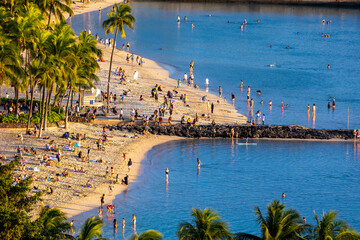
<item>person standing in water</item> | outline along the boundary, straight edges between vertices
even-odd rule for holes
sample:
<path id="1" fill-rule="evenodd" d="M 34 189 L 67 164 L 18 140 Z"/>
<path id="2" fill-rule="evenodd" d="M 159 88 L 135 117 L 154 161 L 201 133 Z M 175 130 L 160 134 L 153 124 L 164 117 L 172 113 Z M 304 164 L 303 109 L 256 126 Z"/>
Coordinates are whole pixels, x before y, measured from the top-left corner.
<path id="1" fill-rule="evenodd" d="M 284 201 L 285 197 L 285 193 L 282 193 L 282 198 Z"/>
<path id="2" fill-rule="evenodd" d="M 250 98 L 250 93 L 251 91 L 250 86 L 248 86 L 247 91 L 247 99 L 249 102 Z"/>
<path id="3" fill-rule="evenodd" d="M 220 99 L 222 95 L 222 89 L 220 85 L 218 90 L 219 94 Z"/>
<path id="4" fill-rule="evenodd" d="M 167 168 L 165 169 L 166 181 L 168 181 L 169 169 Z"/>
<path id="5" fill-rule="evenodd" d="M 114 218 L 113 223 L 114 230 L 116 233 L 117 229 L 117 220 L 115 219 Z"/>
<path id="6" fill-rule="evenodd" d="M 231 96 L 232 98 L 232 105 L 234 105 L 235 101 L 235 96 L 232 92 Z"/>
<path id="7" fill-rule="evenodd" d="M 124 233 L 125 229 L 125 219 L 123 217 L 122 222 L 122 230 Z"/>
<path id="8" fill-rule="evenodd" d="M 315 117 L 316 111 L 316 106 L 317 105 L 313 104 L 312 109 L 312 113 Z"/>
<path id="9" fill-rule="evenodd" d="M 133 222 L 133 226 L 135 230 L 136 224 L 136 218 L 134 214 L 133 213 L 131 222 Z"/>
<path id="10" fill-rule="evenodd" d="M 202 163 L 201 162 L 198 157 L 197 160 L 197 167 L 200 168 Z"/>
<path id="11" fill-rule="evenodd" d="M 180 23 L 180 17 L 178 15 L 177 20 L 177 22 Z"/>

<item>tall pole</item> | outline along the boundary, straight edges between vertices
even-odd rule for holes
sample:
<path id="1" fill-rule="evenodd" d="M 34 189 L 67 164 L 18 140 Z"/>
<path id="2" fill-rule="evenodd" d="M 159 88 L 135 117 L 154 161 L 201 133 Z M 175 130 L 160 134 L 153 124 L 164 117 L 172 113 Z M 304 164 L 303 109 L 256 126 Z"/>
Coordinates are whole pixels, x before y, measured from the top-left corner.
<path id="1" fill-rule="evenodd" d="M 348 108 L 348 112 L 347 110 L 348 114 L 347 124 L 347 128 L 349 131 L 349 106 Z"/>

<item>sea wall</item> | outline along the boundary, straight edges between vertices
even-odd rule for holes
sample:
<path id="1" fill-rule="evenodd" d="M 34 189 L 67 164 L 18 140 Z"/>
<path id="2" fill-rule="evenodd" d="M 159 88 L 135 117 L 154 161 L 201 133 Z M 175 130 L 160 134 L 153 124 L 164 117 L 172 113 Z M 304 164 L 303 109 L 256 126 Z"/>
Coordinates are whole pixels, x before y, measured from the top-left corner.
<path id="1" fill-rule="evenodd" d="M 347 140 L 352 138 L 352 130 L 338 130 L 316 129 L 311 129 L 296 125 L 284 126 L 262 125 L 257 125 L 253 126 L 247 125 L 234 125 L 230 126 L 221 125 L 213 127 L 209 125 L 195 126 L 180 125 L 164 126 L 149 126 L 127 125 L 118 125 L 116 126 L 106 126 L 110 130 L 117 130 L 128 131 L 134 133 L 136 132 L 141 133 L 145 130 L 152 134 L 159 135 L 164 135 L 185 137 L 192 138 L 230 138 L 233 131 L 234 137 L 243 138 L 263 138 L 286 139 L 342 139 Z"/>
<path id="2" fill-rule="evenodd" d="M 193 3 L 197 2 L 220 3 L 230 3 L 251 4 L 267 4 L 290 5 L 319 6 L 338 7 L 343 7 L 360 8 L 360 0 L 163 0 L 161 1 L 168 2 L 193 2 Z M 153 0 L 149 0 L 147 1 L 151 1 Z"/>

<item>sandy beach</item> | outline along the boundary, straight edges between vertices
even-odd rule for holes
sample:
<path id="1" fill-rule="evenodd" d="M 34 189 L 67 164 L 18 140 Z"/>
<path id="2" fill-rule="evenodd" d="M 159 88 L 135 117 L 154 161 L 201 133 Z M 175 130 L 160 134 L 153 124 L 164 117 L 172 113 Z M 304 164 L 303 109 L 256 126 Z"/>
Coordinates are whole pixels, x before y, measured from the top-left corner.
<path id="1" fill-rule="evenodd" d="M 59 208 L 70 217 L 100 206 L 100 195 L 105 194 L 105 204 L 111 204 L 112 199 L 127 187 L 115 182 L 117 173 L 120 181 L 127 174 L 129 174 L 129 183 L 135 181 L 140 172 L 141 162 L 147 151 L 157 144 L 183 139 L 178 137 L 162 136 L 147 136 L 139 134 L 138 138 L 126 132 L 113 131 L 107 133 L 108 141 L 104 142 L 105 151 L 98 150 L 96 144 L 97 140 L 102 137 L 103 131 L 101 124 L 106 124 L 108 120 L 112 120 L 112 124 L 119 122 L 119 115 L 111 114 L 109 116 L 97 118 L 95 124 L 70 123 L 70 129 L 66 130 L 62 127 L 49 129 L 42 135 L 48 138 L 40 139 L 34 136 L 24 135 L 23 144 L 17 137 L 19 130 L 9 130 L 1 129 L 0 140 L 0 154 L 5 155 L 9 161 L 13 159 L 17 146 L 37 149 L 36 156 L 24 155 L 23 168 L 16 171 L 16 175 L 22 177 L 33 176 L 35 180 L 33 184 L 38 190 L 52 189 L 52 193 L 44 193 L 43 204 Z M 112 93 L 120 96 L 124 90 L 130 93 L 125 97 L 124 102 L 119 101 L 111 103 L 111 107 L 123 108 L 125 119 L 129 119 L 131 109 L 137 109 L 140 115 L 151 115 L 161 105 L 164 94 L 175 89 L 178 93 L 173 102 L 174 107 L 173 124 L 178 123 L 182 117 L 194 119 L 197 113 L 199 117 L 199 124 L 210 124 L 213 119 L 218 124 L 245 124 L 247 119 L 236 110 L 233 106 L 217 96 L 189 86 L 184 83 L 177 89 L 177 80 L 169 78 L 169 72 L 162 68 L 155 62 L 149 59 L 144 59 L 143 67 L 135 63 L 126 63 L 126 57 L 129 52 L 115 50 L 112 72 L 119 67 L 125 70 L 129 81 L 125 84 L 121 84 L 117 75 L 112 74 L 110 88 Z M 103 52 L 104 62 L 99 62 L 100 68 L 98 75 L 100 79 L 98 87 L 101 91 L 106 92 L 111 48 L 101 44 L 97 45 Z M 98 10 L 114 4 L 114 0 L 94 1 L 84 4 L 77 2 L 72 6 L 75 14 Z M 68 130 L 73 136 L 86 134 L 86 140 L 81 140 L 81 146 L 72 151 L 63 150 L 63 146 L 71 146 L 77 141 L 60 137 Z M 61 149 L 61 162 L 55 159 L 56 152 L 46 151 L 46 144 L 50 144 L 53 139 L 54 145 Z M 156 84 L 161 85 L 163 90 L 159 95 L 159 103 L 151 97 L 151 90 Z M 210 111 L 208 102 L 201 102 L 201 98 L 205 95 L 209 103 L 214 103 L 215 107 L 214 114 L 207 118 Z M 13 98 L 13 90 L 2 86 L 1 91 L 2 97 L 7 93 Z M 80 151 L 87 156 L 88 146 L 90 150 L 89 158 L 84 162 L 78 156 Z M 46 156 L 51 160 L 51 164 L 44 163 L 40 164 L 39 158 Z M 179 98 L 180 94 L 185 94 L 189 97 L 186 105 Z M 128 172 L 127 161 L 130 157 L 133 161 L 132 170 Z M 137 80 L 133 79 L 134 70 L 138 72 L 139 76 Z M 61 175 L 67 169 L 69 177 Z M 89 180 L 93 187 L 86 186 Z M 164 116 L 164 122 L 168 121 L 168 116 Z M 111 174 L 111 167 L 114 167 L 114 174 Z M 123 159 L 123 153 L 126 153 L 126 160 Z M 109 190 L 110 185 L 113 189 L 111 194 Z M 141 94 L 145 100 L 140 101 Z M 108 167 L 110 173 L 105 173 Z M 40 171 L 34 171 L 35 167 Z M 82 168 L 84 172 L 78 172 Z M 22 93 L 20 98 L 25 97 Z"/>

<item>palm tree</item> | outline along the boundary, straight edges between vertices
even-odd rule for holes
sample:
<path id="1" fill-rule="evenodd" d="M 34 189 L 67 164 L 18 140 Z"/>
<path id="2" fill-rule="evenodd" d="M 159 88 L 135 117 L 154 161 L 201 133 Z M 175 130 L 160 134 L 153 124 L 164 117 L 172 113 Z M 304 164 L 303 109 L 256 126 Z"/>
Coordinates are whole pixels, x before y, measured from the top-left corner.
<path id="1" fill-rule="evenodd" d="M 66 219 L 67 219 L 64 213 L 62 213 L 59 209 L 53 208 L 50 209 L 42 208 L 40 212 L 40 216 L 39 217 L 34 223 L 40 230 L 39 235 L 42 237 L 47 237 L 47 239 L 63 239 L 68 236 L 66 233 L 70 228 L 70 226 Z"/>
<path id="2" fill-rule="evenodd" d="M 255 214 L 257 218 L 257 222 L 259 223 L 262 237 L 244 233 L 236 233 L 235 239 L 239 240 L 252 239 L 258 240 L 262 239 L 271 240 L 294 239 L 300 239 L 302 234 L 308 229 L 309 229 L 310 225 L 304 224 L 299 214 L 296 210 L 292 209 L 285 209 L 285 205 L 280 203 L 280 201 L 275 201 L 267 206 L 267 216 L 263 216 L 263 215 L 259 207 L 255 207 Z"/>
<path id="3" fill-rule="evenodd" d="M 95 73 L 99 68 L 99 66 L 95 59 L 95 55 L 101 57 L 102 53 L 96 46 L 97 42 L 95 38 L 91 35 L 86 33 L 87 32 L 82 32 L 78 38 L 78 41 L 73 45 L 72 52 L 75 59 L 70 65 L 71 71 L 69 71 L 68 77 L 69 81 L 66 89 L 69 89 L 69 93 L 66 106 L 65 115 L 65 128 L 68 129 L 68 111 L 71 94 L 72 95 L 73 91 L 79 88 L 88 89 L 94 87 L 93 82 L 99 80 Z"/>
<path id="4" fill-rule="evenodd" d="M 194 208 L 191 215 L 194 216 L 193 223 L 187 222 L 183 222 L 179 224 L 179 229 L 178 233 L 179 240 L 214 240 L 227 239 L 231 239 L 231 234 L 228 229 L 229 229 L 228 224 L 222 220 L 218 214 L 212 210 L 207 208 L 203 210 Z"/>
<path id="5" fill-rule="evenodd" d="M 120 33 L 122 38 L 126 38 L 125 29 L 124 27 L 126 26 L 131 29 L 134 30 L 133 25 L 135 21 L 135 18 L 130 14 L 132 10 L 131 11 L 131 7 L 127 4 L 115 4 L 113 8 L 114 10 L 108 13 L 108 19 L 106 19 L 103 23 L 103 27 L 105 30 L 105 34 L 112 33 L 116 32 L 115 33 L 114 41 L 111 56 L 109 70 L 108 78 L 107 95 L 107 113 L 109 113 L 109 106 L 110 84 L 111 70 L 113 58 L 113 55 L 115 47 L 118 32 L 119 33 Z"/>
<path id="6" fill-rule="evenodd" d="M 163 238 L 162 234 L 159 232 L 155 230 L 148 230 L 138 235 L 135 232 L 130 238 L 130 240 L 162 240 Z"/>
<path id="7" fill-rule="evenodd" d="M 39 7 L 48 17 L 48 21 L 47 26 L 49 27 L 51 19 L 52 14 L 53 14 L 56 20 L 60 20 L 60 22 L 66 21 L 65 20 L 65 18 L 63 14 L 65 12 L 69 14 L 71 16 L 74 14 L 71 8 L 71 5 L 72 1 L 70 0 L 36 0 L 36 2 Z"/>
<path id="8" fill-rule="evenodd" d="M 321 221 L 315 211 L 314 212 L 316 223 L 313 230 L 312 234 L 312 238 L 316 240 L 345 240 L 360 239 L 360 234 L 350 228 L 347 223 L 343 220 L 335 220 L 338 214 L 337 212 L 333 211 L 323 212 L 321 219 Z"/>
<path id="9" fill-rule="evenodd" d="M 91 217 L 87 219 L 80 231 L 80 233 L 77 238 L 79 240 L 91 240 L 97 237 L 97 239 L 104 239 L 106 238 L 101 238 L 102 236 L 102 228 L 104 225 L 102 221 L 99 218 Z"/>

